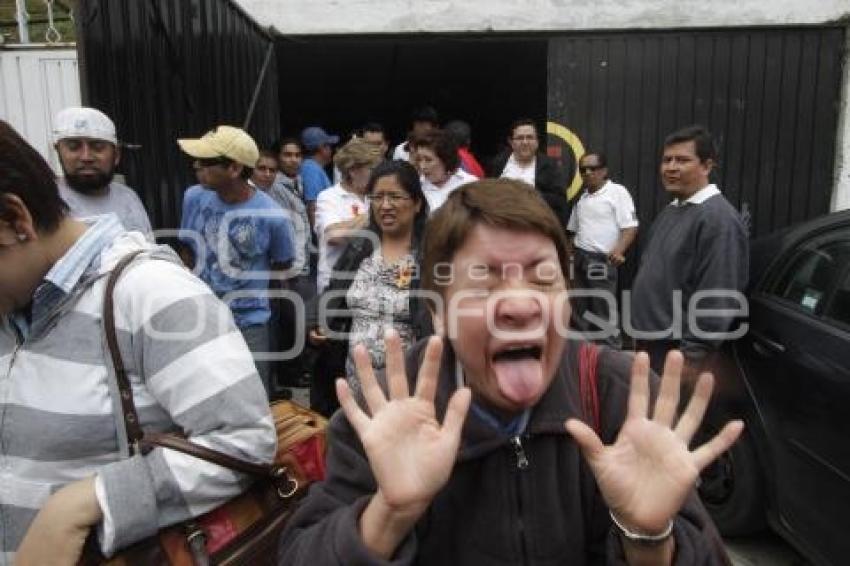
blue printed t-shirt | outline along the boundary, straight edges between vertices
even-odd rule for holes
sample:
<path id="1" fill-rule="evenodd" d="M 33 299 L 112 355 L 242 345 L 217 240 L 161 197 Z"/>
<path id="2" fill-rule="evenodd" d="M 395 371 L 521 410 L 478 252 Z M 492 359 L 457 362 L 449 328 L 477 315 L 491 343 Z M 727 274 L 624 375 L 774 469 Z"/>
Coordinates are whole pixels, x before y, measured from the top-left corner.
<path id="1" fill-rule="evenodd" d="M 267 293 L 272 263 L 288 263 L 294 256 L 292 228 L 282 208 L 264 192 L 256 190 L 250 200 L 230 205 L 221 200 L 215 191 L 196 185 L 187 190 L 184 197 L 179 239 L 189 245 L 194 253 L 200 278 L 208 284 L 217 296 L 227 302 L 233 313 L 236 324 L 241 328 L 267 323 L 271 315 Z M 231 292 L 249 292 L 250 296 L 227 297 Z M 198 251 L 199 240 L 203 242 L 204 258 Z M 221 229 L 226 230 L 226 237 L 219 237 Z"/>
<path id="2" fill-rule="evenodd" d="M 318 162 L 311 158 L 306 158 L 302 163 L 300 172 L 304 189 L 304 200 L 310 202 L 315 202 L 321 192 L 332 185 L 331 181 L 325 171 Z"/>

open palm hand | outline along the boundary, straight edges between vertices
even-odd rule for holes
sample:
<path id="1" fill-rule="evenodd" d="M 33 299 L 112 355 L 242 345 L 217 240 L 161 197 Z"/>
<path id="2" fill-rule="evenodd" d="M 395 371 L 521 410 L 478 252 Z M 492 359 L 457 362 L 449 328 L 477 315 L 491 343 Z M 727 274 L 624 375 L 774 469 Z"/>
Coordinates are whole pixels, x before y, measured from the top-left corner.
<path id="1" fill-rule="evenodd" d="M 383 393 L 375 378 L 367 352 L 362 345 L 355 347 L 354 358 L 364 395 L 371 417 L 358 406 L 344 380 L 337 380 L 337 392 L 342 407 L 349 421 L 361 440 L 383 500 L 391 507 L 402 510 L 424 510 L 448 480 L 456 458 L 462 426 L 468 410 L 471 396 L 469 390 L 464 388 L 454 393 L 448 405 L 443 425 L 436 420 L 434 400 L 443 342 L 438 338 L 431 338 L 426 348 L 424 360 L 418 376 L 415 393 L 410 395 L 404 366 L 401 342 L 397 333 L 391 330 L 386 336 L 388 396 Z"/>
<path id="2" fill-rule="evenodd" d="M 659 395 L 650 419 L 649 358 L 644 352 L 636 355 L 633 367 L 627 417 L 614 444 L 605 447 L 594 431 L 578 420 L 568 420 L 565 427 L 578 443 L 598 483 L 601 493 L 609 508 L 623 524 L 636 531 L 646 533 L 658 533 L 663 531 L 672 517 L 676 515 L 694 486 L 700 471 L 734 443 L 743 429 L 743 422 L 731 421 L 711 440 L 691 452 L 689 444 L 705 413 L 713 386 L 713 377 L 708 373 L 702 374 L 686 409 L 673 427 L 679 401 L 680 379 L 683 363 L 682 354 L 674 350 L 666 359 Z"/>

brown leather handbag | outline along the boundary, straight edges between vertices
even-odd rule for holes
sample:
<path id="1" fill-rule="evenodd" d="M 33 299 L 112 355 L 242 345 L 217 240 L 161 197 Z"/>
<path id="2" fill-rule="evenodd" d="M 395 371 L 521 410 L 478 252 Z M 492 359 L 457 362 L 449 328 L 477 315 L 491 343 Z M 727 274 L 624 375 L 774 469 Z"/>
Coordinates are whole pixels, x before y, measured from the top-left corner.
<path id="1" fill-rule="evenodd" d="M 161 530 L 158 535 L 141 541 L 123 550 L 108 561 L 100 555 L 91 536 L 80 565 L 140 566 L 157 565 L 192 566 L 221 565 L 256 565 L 275 564 L 279 536 L 296 503 L 304 494 L 309 483 L 323 479 L 327 420 L 319 414 L 289 401 L 277 401 L 270 406 L 276 428 L 278 445 L 272 465 L 257 465 L 196 444 L 176 434 L 147 434 L 140 428 L 131 388 L 117 342 L 114 320 L 113 294 L 115 285 L 121 273 L 139 252 L 124 257 L 113 270 L 107 282 L 104 301 L 104 326 L 112 363 L 115 370 L 130 451 L 144 453 L 157 446 L 178 451 L 254 477 L 255 481 L 247 491 L 204 515 Z"/>

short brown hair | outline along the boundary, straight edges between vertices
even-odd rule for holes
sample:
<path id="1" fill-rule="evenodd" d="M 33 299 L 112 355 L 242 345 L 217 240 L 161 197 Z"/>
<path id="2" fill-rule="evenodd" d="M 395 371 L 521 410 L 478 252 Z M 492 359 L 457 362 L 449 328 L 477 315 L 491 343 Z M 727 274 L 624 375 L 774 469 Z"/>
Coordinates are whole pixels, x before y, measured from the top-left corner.
<path id="1" fill-rule="evenodd" d="M 422 148 L 427 148 L 432 150 L 437 157 L 442 163 L 447 172 L 451 174 L 460 167 L 460 159 L 458 153 L 458 145 L 454 138 L 447 132 L 443 130 L 434 130 L 423 135 L 422 137 L 415 140 L 414 145 L 417 151 Z"/>
<path id="2" fill-rule="evenodd" d="M 279 158 L 277 153 L 270 149 L 261 149 L 259 152 L 258 163 L 260 158 L 265 158 L 271 159 L 278 163 Z"/>
<path id="3" fill-rule="evenodd" d="M 564 276 L 567 281 L 568 267 L 567 244 L 565 233 L 559 221 L 546 202 L 534 188 L 522 182 L 510 179 L 485 179 L 464 185 L 451 193 L 446 201 L 430 218 L 426 227 L 423 244 L 422 277 L 422 288 L 442 294 L 444 285 L 439 285 L 435 279 L 435 266 L 452 262 L 455 254 L 464 244 L 477 224 L 523 232 L 529 232 L 541 234 L 551 239 L 555 246 Z"/>
<path id="4" fill-rule="evenodd" d="M 11 125 L 0 119 L 0 176 L 0 219 L 5 220 L 7 215 L 6 205 L 7 195 L 14 195 L 22 201 L 28 210 L 37 228 L 45 233 L 53 233 L 68 213 L 68 206 L 61 198 L 57 187 L 55 174 L 36 149 L 29 145 Z"/>
<path id="5" fill-rule="evenodd" d="M 704 127 L 698 124 L 682 128 L 668 135 L 665 139 L 663 144 L 665 149 L 672 145 L 693 141 L 695 146 L 695 152 L 701 163 L 711 160 L 717 163 L 717 148 L 713 138 L 709 131 Z"/>

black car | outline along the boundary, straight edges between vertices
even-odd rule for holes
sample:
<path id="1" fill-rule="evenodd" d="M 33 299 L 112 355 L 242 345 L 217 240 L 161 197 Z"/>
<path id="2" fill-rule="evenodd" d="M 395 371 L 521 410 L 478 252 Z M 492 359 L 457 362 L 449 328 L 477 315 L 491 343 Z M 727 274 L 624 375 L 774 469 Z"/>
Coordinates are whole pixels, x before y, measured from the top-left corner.
<path id="1" fill-rule="evenodd" d="M 747 534 L 768 524 L 815 564 L 828 565 L 850 564 L 850 211 L 831 214 L 755 242 L 752 247 L 749 330 L 744 337 L 726 346 L 723 367 L 717 374 L 717 397 L 713 404 L 707 433 L 729 417 L 744 417 L 747 427 L 744 435 L 728 454 L 704 472 L 699 492 L 722 533 L 727 536 Z"/>

